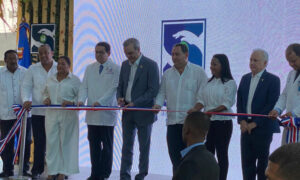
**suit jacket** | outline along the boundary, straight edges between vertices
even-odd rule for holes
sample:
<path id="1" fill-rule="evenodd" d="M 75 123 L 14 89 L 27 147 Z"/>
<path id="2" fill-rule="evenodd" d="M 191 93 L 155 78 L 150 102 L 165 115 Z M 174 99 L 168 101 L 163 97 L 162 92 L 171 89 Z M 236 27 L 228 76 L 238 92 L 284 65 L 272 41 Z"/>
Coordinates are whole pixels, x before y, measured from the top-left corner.
<path id="1" fill-rule="evenodd" d="M 137 69 L 135 75 L 132 87 L 131 94 L 131 99 L 135 106 L 135 107 L 150 108 L 154 105 L 154 99 L 158 93 L 159 87 L 159 72 L 158 67 L 156 62 L 142 55 Z M 119 80 L 119 84 L 117 90 L 117 98 L 125 98 L 131 69 L 128 59 L 122 63 L 120 75 Z M 153 112 L 141 111 L 128 111 L 123 113 L 123 120 L 127 120 L 127 115 L 131 113 L 135 122 L 139 125 L 145 125 L 150 124 L 154 122 L 156 118 L 155 114 Z"/>
<path id="2" fill-rule="evenodd" d="M 276 76 L 270 73 L 265 70 L 260 78 L 253 97 L 251 108 L 253 114 L 263 114 L 267 115 L 273 108 L 278 99 L 280 92 L 280 79 Z M 249 91 L 250 87 L 251 78 L 252 76 L 250 72 L 242 77 L 238 90 L 237 95 L 237 113 L 247 113 L 247 104 Z M 269 133 L 280 132 L 279 123 L 269 118 L 256 117 L 252 117 L 251 121 L 256 122 L 257 126 L 253 131 L 260 133 Z M 248 122 L 248 117 L 242 116 L 238 116 L 238 123 L 242 120 L 247 120 Z"/>
<path id="3" fill-rule="evenodd" d="M 195 147 L 189 152 L 184 156 L 175 173 L 174 172 L 173 180 L 218 180 L 219 178 L 219 167 L 212 153 L 211 153 L 206 149 L 205 145 L 200 145 Z"/>

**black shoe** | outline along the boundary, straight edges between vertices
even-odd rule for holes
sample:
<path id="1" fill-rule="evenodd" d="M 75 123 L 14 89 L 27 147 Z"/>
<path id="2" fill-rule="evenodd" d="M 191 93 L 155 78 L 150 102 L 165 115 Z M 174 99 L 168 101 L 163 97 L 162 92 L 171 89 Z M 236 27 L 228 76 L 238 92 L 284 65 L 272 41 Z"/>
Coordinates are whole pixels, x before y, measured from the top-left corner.
<path id="1" fill-rule="evenodd" d="M 65 176 L 65 179 L 68 179 L 68 176 Z"/>
<path id="2" fill-rule="evenodd" d="M 1 173 L 0 174 L 0 178 L 2 178 L 12 176 L 14 175 L 13 172 L 3 172 Z"/>
<path id="3" fill-rule="evenodd" d="M 32 173 L 32 178 L 33 180 L 36 179 L 40 179 L 41 174 L 37 173 Z"/>
<path id="4" fill-rule="evenodd" d="M 23 174 L 23 176 L 30 177 L 32 177 L 32 175 L 26 171 L 24 171 Z"/>
<path id="5" fill-rule="evenodd" d="M 103 180 L 101 178 L 93 177 L 95 176 L 91 176 L 86 179 L 87 180 Z"/>

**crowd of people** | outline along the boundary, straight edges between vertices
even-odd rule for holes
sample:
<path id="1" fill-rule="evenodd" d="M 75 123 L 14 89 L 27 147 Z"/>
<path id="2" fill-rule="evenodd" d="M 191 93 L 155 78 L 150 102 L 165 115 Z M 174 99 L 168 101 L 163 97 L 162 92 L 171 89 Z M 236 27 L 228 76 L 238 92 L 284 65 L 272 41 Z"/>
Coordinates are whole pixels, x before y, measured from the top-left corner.
<path id="1" fill-rule="evenodd" d="M 30 66 L 27 70 L 19 65 L 17 52 L 13 50 L 6 51 L 4 55 L 5 67 L 0 69 L 0 122 L 1 138 L 5 137 L 17 119 L 11 107 L 14 104 L 22 104 L 28 111 L 32 105 L 60 105 L 64 107 L 69 105 L 78 106 L 120 106 L 125 108 L 136 107 L 153 109 L 153 111 L 122 111 L 122 136 L 123 140 L 120 173 L 120 179 L 125 180 L 131 179 L 131 171 L 133 160 L 133 150 L 136 133 L 139 144 L 139 171 L 134 179 L 139 180 L 143 179 L 148 175 L 152 125 L 158 119 L 156 115 L 166 102 L 167 111 L 167 142 L 169 155 L 173 166 L 173 180 L 187 179 L 226 180 L 229 166 L 228 149 L 233 129 L 232 116 L 215 115 L 219 112 L 232 113 L 232 108 L 236 102 L 238 113 L 269 115 L 265 117 L 238 116 L 238 122 L 241 132 L 241 152 L 242 172 L 244 180 L 256 180 L 275 179 L 280 176 L 283 180 L 292 179 L 287 171 L 295 173 L 292 177 L 299 177 L 299 160 L 293 164 L 295 158 L 299 156 L 293 149 L 299 149 L 299 143 L 283 146 L 269 157 L 269 151 L 273 133 L 280 133 L 278 117 L 300 117 L 300 44 L 295 43 L 288 46 L 286 50 L 286 58 L 289 64 L 293 69 L 288 76 L 285 88 L 280 96 L 280 78 L 266 70 L 268 63 L 268 53 L 262 49 L 254 49 L 251 54 L 249 64 L 251 71 L 243 76 L 238 87 L 231 73 L 229 59 L 225 54 L 214 54 L 211 60 L 210 67 L 212 76 L 208 78 L 203 68 L 189 62 L 189 47 L 184 43 L 174 44 L 172 51 L 172 60 L 174 65 L 164 72 L 160 83 L 158 64 L 141 53 L 139 40 L 130 38 L 123 42 L 124 52 L 127 58 L 120 67 L 110 58 L 111 50 L 110 45 L 106 42 L 98 42 L 95 47 L 95 62 L 87 66 L 82 81 L 70 71 L 71 63 L 70 59 L 65 56 L 59 57 L 56 63 L 53 59 L 53 53 L 49 45 L 45 44 L 39 47 L 38 53 L 40 62 Z M 31 115 L 27 122 L 26 144 L 23 175 L 39 179 L 44 170 L 45 159 L 47 166 L 48 180 L 56 179 L 62 180 L 73 174 L 79 173 L 78 160 L 79 128 L 78 111 L 50 109 L 40 109 L 32 108 Z M 87 180 L 99 180 L 108 179 L 112 171 L 113 155 L 114 129 L 117 119 L 117 111 L 87 111 L 85 120 L 87 124 L 91 164 L 91 173 Z M 8 177 L 13 175 L 14 168 L 13 164 L 14 148 L 13 141 L 10 141 L 1 155 L 3 162 L 3 170 L 0 177 Z M 31 136 L 31 127 L 34 141 L 34 163 L 29 174 L 29 163 Z M 284 128 L 282 144 L 286 144 L 287 128 Z M 283 158 L 283 152 L 296 155 L 294 159 L 289 157 Z M 287 164 L 285 159 L 291 160 L 291 165 Z"/>

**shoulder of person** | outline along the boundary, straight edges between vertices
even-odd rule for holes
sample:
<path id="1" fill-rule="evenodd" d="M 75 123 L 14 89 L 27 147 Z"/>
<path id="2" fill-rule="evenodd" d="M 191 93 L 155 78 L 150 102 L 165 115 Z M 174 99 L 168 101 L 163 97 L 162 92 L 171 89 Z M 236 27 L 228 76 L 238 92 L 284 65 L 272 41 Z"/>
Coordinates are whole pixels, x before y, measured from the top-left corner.
<path id="1" fill-rule="evenodd" d="M 157 63 L 157 62 L 143 55 L 142 56 L 141 60 L 145 62 L 143 63 L 153 64 L 151 65 L 156 65 Z"/>
<path id="2" fill-rule="evenodd" d="M 267 77 L 273 79 L 278 79 L 280 78 L 276 75 L 267 71 L 265 72 Z"/>

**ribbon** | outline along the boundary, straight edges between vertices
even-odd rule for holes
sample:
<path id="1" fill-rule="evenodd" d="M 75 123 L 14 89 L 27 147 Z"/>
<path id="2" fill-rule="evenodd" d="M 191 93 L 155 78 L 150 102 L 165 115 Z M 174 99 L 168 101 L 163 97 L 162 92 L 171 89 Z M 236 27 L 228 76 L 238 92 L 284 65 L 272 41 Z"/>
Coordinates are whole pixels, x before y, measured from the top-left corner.
<path id="1" fill-rule="evenodd" d="M 17 120 L 14 124 L 11 129 L 8 133 L 4 139 L 0 140 L 0 153 L 1 155 L 3 151 L 8 143 L 20 129 L 21 127 L 21 131 L 18 136 L 18 140 L 17 147 L 14 157 L 13 162 L 17 161 L 16 160 L 17 154 L 18 153 L 21 142 L 22 126 L 23 126 L 22 123 L 24 115 L 26 110 L 20 106 L 18 105 L 13 105 L 13 107 L 12 107 L 16 115 L 17 119 Z"/>
<path id="2" fill-rule="evenodd" d="M 294 143 L 299 142 L 299 138 L 300 124 L 300 118 L 296 117 L 289 117 L 281 120 L 280 122 L 283 127 L 287 128 L 286 143 Z"/>

